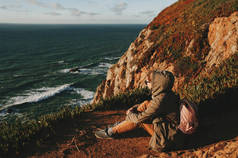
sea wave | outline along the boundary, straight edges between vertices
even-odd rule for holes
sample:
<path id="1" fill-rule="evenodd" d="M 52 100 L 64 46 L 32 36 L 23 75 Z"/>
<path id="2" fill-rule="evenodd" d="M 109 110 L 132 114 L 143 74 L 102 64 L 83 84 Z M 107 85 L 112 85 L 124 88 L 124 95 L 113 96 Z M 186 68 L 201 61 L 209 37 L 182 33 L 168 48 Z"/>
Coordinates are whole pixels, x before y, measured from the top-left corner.
<path id="1" fill-rule="evenodd" d="M 58 72 L 62 73 L 69 73 L 71 69 L 63 69 Z"/>
<path id="2" fill-rule="evenodd" d="M 94 92 L 92 91 L 87 90 L 82 88 L 73 88 L 73 89 L 76 93 L 81 95 L 82 97 L 82 99 L 87 100 L 92 100 L 94 96 Z"/>
<path id="3" fill-rule="evenodd" d="M 71 71 L 72 69 L 76 69 L 74 68 L 69 68 L 63 69 L 58 72 L 63 73 L 69 73 L 76 74 L 91 75 L 97 75 L 106 74 L 107 71 L 113 64 L 103 62 L 99 63 L 96 67 L 93 63 L 86 66 L 83 66 L 78 68 L 77 71 Z M 90 66 L 92 65 L 95 66 L 90 68 L 89 66 Z"/>
<path id="4" fill-rule="evenodd" d="M 95 93 L 91 91 L 81 88 L 72 88 L 73 92 L 74 92 L 80 95 L 82 98 L 78 99 L 76 99 L 72 100 L 72 104 L 77 105 L 83 105 L 91 103 L 93 99 Z"/>
<path id="5" fill-rule="evenodd" d="M 107 63 L 101 63 L 97 66 L 100 68 L 104 68 L 109 69 L 112 65 L 113 64 Z"/>
<path id="6" fill-rule="evenodd" d="M 58 64 L 63 64 L 64 62 L 64 60 L 60 60 L 62 61 L 58 61 Z"/>
<path id="7" fill-rule="evenodd" d="M 120 59 L 120 57 L 105 57 L 104 59 L 111 61 Z"/>
<path id="8" fill-rule="evenodd" d="M 27 93 L 21 96 L 14 97 L 10 99 L 9 100 L 6 105 L 1 106 L 0 109 L 1 110 L 17 105 L 18 105 L 26 103 L 30 103 L 39 102 L 41 101 L 49 98 L 56 95 L 57 94 L 69 89 L 70 89 L 71 84 L 67 84 L 56 87 L 44 87 L 42 88 L 29 91 L 27 91 Z"/>

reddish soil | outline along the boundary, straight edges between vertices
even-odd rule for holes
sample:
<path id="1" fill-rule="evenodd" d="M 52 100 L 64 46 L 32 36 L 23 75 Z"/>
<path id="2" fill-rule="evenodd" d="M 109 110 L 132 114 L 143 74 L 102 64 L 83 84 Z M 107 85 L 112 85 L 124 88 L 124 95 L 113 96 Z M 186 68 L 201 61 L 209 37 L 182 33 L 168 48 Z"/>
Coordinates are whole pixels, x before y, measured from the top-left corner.
<path id="1" fill-rule="evenodd" d="M 69 158 L 99 157 L 97 158 L 106 157 L 131 158 L 138 157 L 150 158 L 157 157 L 230 157 L 238 158 L 238 137 L 237 126 L 230 127 L 230 123 L 237 122 L 237 115 L 228 114 L 230 122 L 219 126 L 225 129 L 223 132 L 217 130 L 216 122 L 221 120 L 211 121 L 204 125 L 201 131 L 188 139 L 187 144 L 183 149 L 177 151 L 173 151 L 165 153 L 158 153 L 148 150 L 148 144 L 150 137 L 143 129 L 139 129 L 125 135 L 122 138 L 109 140 L 98 139 L 94 136 L 94 132 L 100 128 L 105 128 L 107 125 L 115 123 L 117 121 L 122 121 L 125 117 L 125 111 L 108 111 L 104 112 L 93 112 L 83 113 L 78 122 L 73 124 L 72 128 L 64 129 L 58 132 L 56 137 L 49 140 L 39 149 L 33 152 L 33 154 L 26 156 L 33 158 L 54 158 L 58 157 Z M 209 126 L 210 129 L 206 131 Z"/>

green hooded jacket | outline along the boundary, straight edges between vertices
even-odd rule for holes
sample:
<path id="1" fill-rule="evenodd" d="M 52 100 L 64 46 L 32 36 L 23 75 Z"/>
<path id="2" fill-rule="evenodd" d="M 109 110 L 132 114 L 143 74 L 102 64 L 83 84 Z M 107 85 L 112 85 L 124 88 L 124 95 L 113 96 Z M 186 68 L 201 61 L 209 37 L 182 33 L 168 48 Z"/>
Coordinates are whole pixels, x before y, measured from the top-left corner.
<path id="1" fill-rule="evenodd" d="M 131 111 L 127 114 L 126 120 L 131 121 L 137 124 L 144 123 L 153 123 L 154 128 L 154 132 L 152 136 L 149 144 L 152 149 L 156 151 L 159 151 L 171 148 L 180 144 L 182 144 L 176 141 L 181 141 L 181 136 L 179 131 L 177 127 L 179 123 L 179 96 L 174 93 L 172 89 L 174 82 L 174 77 L 172 73 L 168 71 L 153 71 L 152 74 L 152 97 L 151 104 L 145 111 L 138 113 Z"/>

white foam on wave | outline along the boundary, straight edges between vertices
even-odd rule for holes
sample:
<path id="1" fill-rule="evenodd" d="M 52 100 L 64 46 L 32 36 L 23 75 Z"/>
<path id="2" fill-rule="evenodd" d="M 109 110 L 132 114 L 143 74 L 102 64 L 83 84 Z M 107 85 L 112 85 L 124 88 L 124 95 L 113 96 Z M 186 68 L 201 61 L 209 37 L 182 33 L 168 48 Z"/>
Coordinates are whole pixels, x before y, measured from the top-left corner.
<path id="1" fill-rule="evenodd" d="M 109 63 L 101 63 L 97 66 L 100 68 L 107 68 L 107 69 L 111 67 L 113 65 Z"/>
<path id="2" fill-rule="evenodd" d="M 103 67 L 97 67 L 93 68 L 90 68 L 92 69 L 86 68 L 78 69 L 81 71 L 77 72 L 73 72 L 75 73 L 78 73 L 86 75 L 98 75 L 105 74 L 107 71 L 108 70 Z"/>
<path id="3" fill-rule="evenodd" d="M 59 63 L 57 64 L 63 64 L 65 62 L 62 60 L 57 62 Z"/>
<path id="4" fill-rule="evenodd" d="M 80 66 L 79 69 L 79 71 L 71 71 L 73 72 L 69 71 L 75 68 L 69 68 L 58 71 L 61 73 L 67 73 L 76 74 L 93 75 L 97 75 L 106 74 L 108 69 L 113 65 L 113 64 L 105 62 L 102 62 L 97 65 L 99 66 L 95 66 L 91 68 L 85 68 L 84 66 Z M 121 57 L 106 57 L 102 59 L 104 59 L 110 61 L 116 60 L 120 58 Z M 93 63 L 89 64 L 85 66 L 90 66 L 95 64 Z"/>
<path id="5" fill-rule="evenodd" d="M 73 88 L 73 89 L 76 93 L 81 95 L 82 97 L 82 99 L 89 100 L 93 99 L 94 95 L 94 92 L 81 88 Z"/>
<path id="6" fill-rule="evenodd" d="M 120 57 L 105 57 L 104 59 L 111 61 L 114 60 L 120 59 Z"/>
<path id="7" fill-rule="evenodd" d="M 69 73 L 71 69 L 63 69 L 58 72 L 62 73 Z"/>
<path id="8" fill-rule="evenodd" d="M 95 93 L 91 91 L 81 88 L 72 88 L 73 93 L 76 93 L 80 95 L 82 97 L 79 99 L 73 99 L 71 100 L 71 104 L 76 105 L 84 106 L 82 105 L 90 104 L 92 101 Z"/>
<path id="9" fill-rule="evenodd" d="M 18 78 L 16 77 L 21 77 L 21 75 L 19 74 L 14 74 L 13 77 Z"/>
<path id="10" fill-rule="evenodd" d="M 5 105 L 1 107 L 0 106 L 0 110 L 2 110 L 9 107 L 26 103 L 30 103 L 39 102 L 41 101 L 49 98 L 56 95 L 57 94 L 69 89 L 71 85 L 72 84 L 66 84 L 56 87 L 44 87 L 42 88 L 29 91 L 27 91 L 27 93 L 21 96 L 14 97 L 9 100 L 6 105 Z"/>
<path id="11" fill-rule="evenodd" d="M 78 100 L 75 99 L 73 100 L 72 101 L 73 104 L 77 104 L 82 105 L 86 104 L 91 103 L 91 102 L 93 99 L 95 93 L 91 91 L 81 88 L 72 88 L 72 90 L 81 96 L 81 97 L 83 97 Z"/>
<path id="12" fill-rule="evenodd" d="M 65 69 L 58 71 L 61 73 L 66 73 L 77 74 L 92 75 L 97 75 L 106 74 L 107 70 L 113 65 L 109 63 L 102 63 L 104 62 L 100 63 L 99 65 L 92 68 L 79 68 L 79 71 L 71 72 L 69 71 L 74 68 Z"/>

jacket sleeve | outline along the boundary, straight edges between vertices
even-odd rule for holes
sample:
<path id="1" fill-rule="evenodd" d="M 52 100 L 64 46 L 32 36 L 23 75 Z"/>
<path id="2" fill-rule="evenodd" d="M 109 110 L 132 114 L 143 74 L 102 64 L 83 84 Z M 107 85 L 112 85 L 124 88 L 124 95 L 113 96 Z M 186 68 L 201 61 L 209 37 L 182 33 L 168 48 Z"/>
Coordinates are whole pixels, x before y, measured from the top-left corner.
<path id="1" fill-rule="evenodd" d="M 126 120 L 131 121 L 137 124 L 140 123 L 142 123 L 148 120 L 149 119 L 153 118 L 154 116 L 159 114 L 161 102 L 164 99 L 162 98 L 151 99 L 151 104 L 145 111 L 141 112 L 136 112 L 138 113 L 131 111 L 130 111 L 126 117 Z"/>

